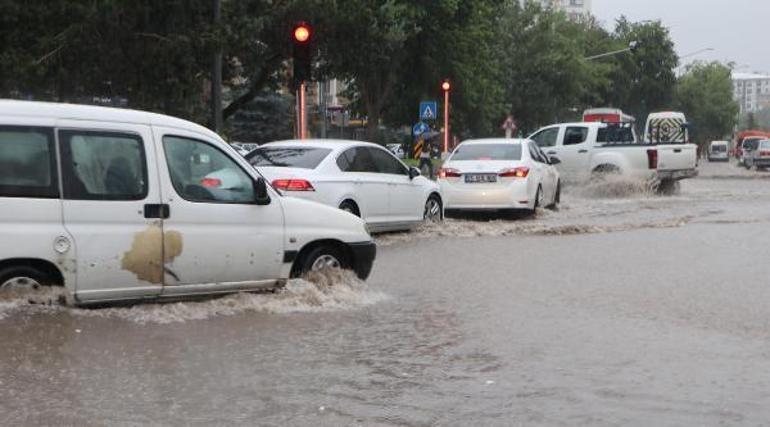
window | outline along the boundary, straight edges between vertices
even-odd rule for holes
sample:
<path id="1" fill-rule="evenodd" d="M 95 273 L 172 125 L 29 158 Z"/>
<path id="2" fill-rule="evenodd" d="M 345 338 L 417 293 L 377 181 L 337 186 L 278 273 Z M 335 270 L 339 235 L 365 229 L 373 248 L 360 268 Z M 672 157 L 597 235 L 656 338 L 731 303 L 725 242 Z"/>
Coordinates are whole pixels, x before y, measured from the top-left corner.
<path id="1" fill-rule="evenodd" d="M 143 200 L 148 193 L 146 159 L 142 140 L 138 135 L 122 133 L 69 130 L 59 131 L 61 146 L 64 198 L 75 200 Z"/>
<path id="2" fill-rule="evenodd" d="M 452 161 L 477 160 L 521 160 L 522 148 L 522 144 L 506 143 L 500 143 L 498 144 L 470 144 L 460 145 L 455 151 L 451 158 Z"/>
<path id="3" fill-rule="evenodd" d="M 563 145 L 575 145 L 583 143 L 586 141 L 588 134 L 588 128 L 584 127 L 567 127 L 565 132 L 564 141 Z"/>
<path id="4" fill-rule="evenodd" d="M 608 126 L 598 129 L 597 138 L 597 143 L 633 143 L 635 140 L 633 129 L 629 126 Z"/>
<path id="5" fill-rule="evenodd" d="M 354 147 L 356 148 L 351 148 L 342 153 L 336 161 L 342 172 L 367 172 L 378 173 L 379 169 L 372 158 L 369 150 L 364 147 Z"/>
<path id="6" fill-rule="evenodd" d="M 552 147 L 556 145 L 556 143 L 559 131 L 558 127 L 552 128 L 545 129 L 534 135 L 530 139 L 534 140 L 538 145 L 540 147 Z"/>
<path id="7" fill-rule="evenodd" d="M 192 202 L 225 203 L 254 203 L 255 199 L 253 180 L 235 161 L 218 149 L 204 142 L 188 138 L 173 136 L 163 136 L 163 145 L 172 183 L 175 190 L 182 198 Z"/>
<path id="8" fill-rule="evenodd" d="M 253 166 L 257 167 L 261 166 L 278 167 L 287 167 L 307 169 L 315 169 L 332 150 L 320 148 L 298 147 L 260 147 L 249 153 L 246 157 Z"/>
<path id="9" fill-rule="evenodd" d="M 372 148 L 366 148 L 369 152 L 380 173 L 400 175 L 408 175 L 408 170 L 396 159 L 388 152 L 382 149 Z"/>
<path id="10" fill-rule="evenodd" d="M 55 198 L 59 197 L 56 167 L 56 158 L 52 130 L 43 128 L 7 126 L 0 126 L 0 197 L 14 197 Z"/>

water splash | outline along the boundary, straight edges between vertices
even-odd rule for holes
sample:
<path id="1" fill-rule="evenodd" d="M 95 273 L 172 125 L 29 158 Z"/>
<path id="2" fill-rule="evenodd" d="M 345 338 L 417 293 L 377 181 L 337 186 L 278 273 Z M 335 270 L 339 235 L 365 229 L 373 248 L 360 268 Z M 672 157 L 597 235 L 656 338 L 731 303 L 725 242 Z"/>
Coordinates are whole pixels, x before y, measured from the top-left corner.
<path id="1" fill-rule="evenodd" d="M 274 293 L 241 293 L 199 301 L 190 301 L 171 303 L 158 303 L 140 304 L 127 307 L 91 308 L 75 308 L 62 306 L 59 302 L 59 297 L 63 292 L 45 291 L 50 298 L 21 293 L 7 298 L 0 298 L 0 320 L 18 311 L 30 313 L 51 313 L 64 311 L 77 316 L 120 319 L 140 324 L 166 324 L 208 319 L 219 316 L 230 316 L 250 312 L 278 314 L 337 311 L 354 309 L 375 304 L 388 298 L 385 294 L 370 289 L 350 271 L 328 270 L 323 272 L 310 274 L 306 278 L 289 280 L 284 288 Z"/>

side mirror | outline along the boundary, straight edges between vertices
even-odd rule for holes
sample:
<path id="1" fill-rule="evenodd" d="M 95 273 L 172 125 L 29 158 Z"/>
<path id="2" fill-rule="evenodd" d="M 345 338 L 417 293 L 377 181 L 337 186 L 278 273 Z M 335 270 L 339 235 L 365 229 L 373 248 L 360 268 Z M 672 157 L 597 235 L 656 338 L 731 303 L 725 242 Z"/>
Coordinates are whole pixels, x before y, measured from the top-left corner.
<path id="1" fill-rule="evenodd" d="M 412 180 L 421 175 L 421 171 L 418 168 L 414 167 L 410 167 L 409 170 L 409 176 L 411 180 Z"/>
<path id="2" fill-rule="evenodd" d="M 549 158 L 549 164 L 553 165 L 557 165 L 561 163 L 561 161 L 558 157 L 552 156 L 550 157 Z"/>
<path id="3" fill-rule="evenodd" d="M 263 177 L 259 177 L 254 183 L 254 192 L 255 200 L 254 200 L 257 205 L 269 205 L 271 201 L 267 188 L 267 185 Z"/>

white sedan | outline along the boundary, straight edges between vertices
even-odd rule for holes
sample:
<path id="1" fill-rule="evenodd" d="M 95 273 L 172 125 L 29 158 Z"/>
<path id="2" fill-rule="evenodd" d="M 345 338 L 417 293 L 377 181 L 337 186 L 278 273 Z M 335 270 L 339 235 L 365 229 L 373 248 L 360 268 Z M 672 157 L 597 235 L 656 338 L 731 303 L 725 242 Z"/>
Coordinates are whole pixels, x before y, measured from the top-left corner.
<path id="1" fill-rule="evenodd" d="M 534 214 L 538 207 L 556 208 L 560 200 L 561 187 L 559 174 L 553 164 L 558 163 L 558 159 L 551 159 L 542 152 L 535 142 L 527 139 L 481 139 L 463 142 L 453 152 L 439 171 L 439 182 L 447 211 L 463 210 L 474 211 L 525 210 Z"/>
<path id="2" fill-rule="evenodd" d="M 440 222 L 443 218 L 443 200 L 438 184 L 421 176 L 419 170 L 408 167 L 385 148 L 377 144 L 355 141 L 333 140 L 293 140 L 265 144 L 250 152 L 245 158 L 279 190 L 288 195 L 318 202 L 345 210 L 364 219 L 370 232 L 405 230 L 426 220 Z"/>

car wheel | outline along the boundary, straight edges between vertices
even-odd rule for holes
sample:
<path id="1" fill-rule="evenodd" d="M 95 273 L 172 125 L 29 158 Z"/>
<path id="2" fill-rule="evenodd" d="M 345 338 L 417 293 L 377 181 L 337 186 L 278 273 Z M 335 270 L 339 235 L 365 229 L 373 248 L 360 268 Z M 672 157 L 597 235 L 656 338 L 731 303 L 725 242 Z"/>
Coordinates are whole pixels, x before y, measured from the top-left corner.
<path id="1" fill-rule="evenodd" d="M 34 268 L 26 266 L 19 266 L 17 267 L 11 267 L 0 271 L 0 289 L 35 290 L 47 285 L 51 285 L 53 282 L 45 273 Z"/>
<path id="2" fill-rule="evenodd" d="M 538 208 L 543 206 L 543 201 L 544 197 L 543 195 L 542 186 L 540 185 L 539 184 L 536 192 L 535 199 L 533 207 L 529 212 L 530 216 L 535 216 Z"/>
<path id="3" fill-rule="evenodd" d="M 329 269 L 345 269 L 350 267 L 346 256 L 339 248 L 333 245 L 324 244 L 315 247 L 311 249 L 298 260 L 298 263 L 293 270 L 292 277 L 301 277 L 311 272 L 317 272 Z"/>
<path id="4" fill-rule="evenodd" d="M 548 209 L 554 210 L 558 209 L 558 206 L 560 202 L 561 185 L 559 180 L 559 182 L 557 182 L 556 193 L 555 191 L 554 199 L 552 204 L 548 206 Z"/>
<path id="5" fill-rule="evenodd" d="M 340 204 L 339 209 L 350 213 L 356 216 L 360 217 L 360 211 L 357 206 L 353 201 L 349 200 L 345 200 Z"/>
<path id="6" fill-rule="evenodd" d="M 433 194 L 427 199 L 424 210 L 424 222 L 431 222 L 435 223 L 443 221 L 443 212 L 441 199 L 437 195 Z"/>

